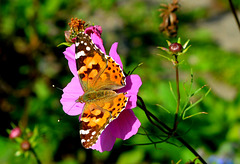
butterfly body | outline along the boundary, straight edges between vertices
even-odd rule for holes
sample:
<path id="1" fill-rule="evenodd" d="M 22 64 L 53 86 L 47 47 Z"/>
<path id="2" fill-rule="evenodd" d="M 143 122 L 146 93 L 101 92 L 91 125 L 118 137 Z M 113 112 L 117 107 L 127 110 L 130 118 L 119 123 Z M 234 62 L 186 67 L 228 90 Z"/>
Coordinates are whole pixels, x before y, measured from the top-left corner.
<path id="1" fill-rule="evenodd" d="M 113 58 L 109 56 L 104 54 L 92 41 L 90 37 L 86 34 L 82 32 L 78 34 L 75 44 L 76 45 L 75 54 L 76 64 L 80 82 L 82 88 L 85 94 L 79 96 L 79 97 L 76 101 L 81 103 L 85 103 L 82 114 L 80 122 L 80 136 L 82 145 L 86 148 L 92 147 L 97 141 L 99 137 L 103 131 L 109 124 L 112 121 L 118 117 L 120 113 L 124 110 L 127 104 L 128 100 L 125 93 L 118 93 L 117 90 L 123 88 L 126 84 L 125 80 L 125 76 L 119 64 L 115 62 Z"/>
<path id="2" fill-rule="evenodd" d="M 100 100 L 115 96 L 116 94 L 116 92 L 111 90 L 101 90 L 97 91 L 90 91 L 83 94 L 85 95 L 80 96 L 78 100 L 78 101 L 83 103 L 87 102 L 102 101 Z"/>

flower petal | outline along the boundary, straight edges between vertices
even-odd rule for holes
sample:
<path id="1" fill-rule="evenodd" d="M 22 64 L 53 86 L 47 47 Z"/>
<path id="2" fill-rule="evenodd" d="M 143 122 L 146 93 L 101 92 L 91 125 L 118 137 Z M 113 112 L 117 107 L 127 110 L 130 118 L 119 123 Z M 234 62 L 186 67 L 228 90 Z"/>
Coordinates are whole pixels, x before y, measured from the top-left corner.
<path id="1" fill-rule="evenodd" d="M 79 97 L 80 96 L 84 93 L 80 85 L 80 83 L 78 77 L 73 77 L 71 81 L 63 90 L 63 92 L 64 92 L 60 101 L 63 106 L 63 109 L 66 114 L 71 115 L 80 115 L 82 112 L 83 106 L 84 108 L 84 103 L 76 102 L 76 101 Z"/>
<path id="2" fill-rule="evenodd" d="M 75 44 L 71 45 L 70 47 L 66 48 L 66 50 L 62 53 L 64 54 L 66 59 L 68 60 L 68 64 L 70 69 L 74 76 L 78 76 L 77 71 L 75 57 Z"/>
<path id="3" fill-rule="evenodd" d="M 119 64 L 122 69 L 123 67 L 120 57 L 117 52 L 118 42 L 114 42 L 116 43 L 112 44 L 111 48 L 109 52 L 109 56 L 110 56 Z"/>
<path id="4" fill-rule="evenodd" d="M 131 109 L 136 107 L 137 97 L 138 92 L 140 87 L 142 84 L 141 78 L 137 75 L 131 75 L 126 77 L 126 86 L 123 88 L 117 91 L 120 93 L 121 92 L 127 92 L 126 97 L 129 97 L 128 103 L 127 104 L 126 109 Z"/>
<path id="5" fill-rule="evenodd" d="M 94 145 L 90 148 L 97 150 L 101 152 L 106 151 L 110 151 L 112 148 L 116 140 L 116 138 L 120 138 L 124 140 L 128 139 L 132 136 L 136 134 L 141 124 L 139 120 L 136 117 L 131 109 L 127 109 L 129 110 L 124 110 L 119 116 L 119 117 L 110 123 L 100 136 L 98 140 L 95 145 Z"/>
<path id="6" fill-rule="evenodd" d="M 104 48 L 102 39 L 96 34 L 94 33 L 93 32 L 90 36 L 94 44 L 105 54 L 106 54 L 105 48 Z"/>
<path id="7" fill-rule="evenodd" d="M 101 26 L 97 25 L 93 26 L 91 26 L 86 28 L 85 31 L 85 33 L 89 35 L 89 37 L 91 33 L 95 33 L 96 34 L 100 37 L 101 37 L 102 31 L 102 30 Z"/>
<path id="8" fill-rule="evenodd" d="M 95 145 L 94 144 L 91 148 L 99 151 L 100 152 L 106 151 L 110 151 L 112 148 L 116 140 L 116 137 L 114 137 L 111 131 L 111 128 L 107 128 L 110 126 L 108 126 L 102 133 L 98 139 Z"/>
<path id="9" fill-rule="evenodd" d="M 140 122 L 134 114 L 134 112 L 130 109 L 125 109 L 125 110 L 121 112 L 121 113 L 117 119 L 110 123 L 109 128 L 111 128 L 111 131 L 116 138 L 120 138 L 124 140 L 128 139 L 132 136 L 136 134 L 141 124 Z"/>

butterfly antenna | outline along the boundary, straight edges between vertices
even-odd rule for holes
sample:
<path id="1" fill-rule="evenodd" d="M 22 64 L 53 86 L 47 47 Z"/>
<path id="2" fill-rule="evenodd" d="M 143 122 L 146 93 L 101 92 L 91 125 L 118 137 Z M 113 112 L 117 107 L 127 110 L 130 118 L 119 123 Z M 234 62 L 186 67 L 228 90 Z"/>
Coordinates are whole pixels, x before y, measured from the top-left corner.
<path id="1" fill-rule="evenodd" d="M 66 113 L 60 115 L 63 115 L 61 116 L 60 117 L 57 121 L 59 124 L 67 114 L 68 113 L 70 112 L 77 102 L 75 102 L 69 109 Z"/>
<path id="2" fill-rule="evenodd" d="M 56 87 L 53 83 L 52 87 L 57 89 L 61 91 L 63 91 L 63 89 L 58 87 Z"/>
<path id="3" fill-rule="evenodd" d="M 69 113 L 76 104 L 77 103 L 78 103 L 77 99 L 74 104 L 73 104 L 65 114 L 62 114 L 64 115 L 60 117 L 57 121 L 57 122 L 61 122 L 63 119 L 67 114 L 66 113 Z M 62 88 L 58 87 L 53 84 L 52 87 L 57 89 L 63 92 L 64 92 Z M 65 93 L 66 94 L 75 98 L 75 96 L 71 94 Z"/>
<path id="4" fill-rule="evenodd" d="M 52 87 L 57 89 L 63 92 L 64 92 L 63 89 L 54 85 L 52 85 Z M 75 96 L 71 94 L 65 93 L 63 93 L 68 95 L 75 98 Z"/>

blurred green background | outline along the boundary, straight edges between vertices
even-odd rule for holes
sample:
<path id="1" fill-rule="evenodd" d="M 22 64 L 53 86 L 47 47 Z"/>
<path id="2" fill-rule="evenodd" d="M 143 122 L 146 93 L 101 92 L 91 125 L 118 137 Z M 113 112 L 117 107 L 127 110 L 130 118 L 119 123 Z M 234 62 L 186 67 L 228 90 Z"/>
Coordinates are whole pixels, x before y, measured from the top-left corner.
<path id="1" fill-rule="evenodd" d="M 112 151 L 101 153 L 90 150 L 85 150 L 81 145 L 78 132 L 79 125 L 78 118 L 65 115 L 59 102 L 62 91 L 52 88 L 53 84 L 63 89 L 70 82 L 72 75 L 63 54 L 65 47 L 57 47 L 57 45 L 65 40 L 64 31 L 68 30 L 68 23 L 72 17 L 82 18 L 88 23 L 102 26 L 103 31 L 102 36 L 107 53 L 112 43 L 119 42 L 118 52 L 123 60 L 126 72 L 130 71 L 140 63 L 144 64 L 133 72 L 141 76 L 143 84 L 138 93 L 144 100 L 149 110 L 157 115 L 159 119 L 171 126 L 176 105 L 169 88 L 170 81 L 175 89 L 174 79 L 175 75 L 174 68 L 171 63 L 156 54 L 162 53 L 156 46 L 167 46 L 165 39 L 176 42 L 176 39 L 169 39 L 159 32 L 159 25 L 162 21 L 159 17 L 159 11 L 160 3 L 169 3 L 173 1 L 151 0 L 110 0 L 106 1 L 88 0 L 73 1 L 55 0 L 48 1 L 28 0 L 1 0 L 0 9 L 0 108 L 0 163 L 37 163 L 32 155 L 28 158 L 14 156 L 20 145 L 8 138 L 7 129 L 11 129 L 11 122 L 18 126 L 19 122 L 32 130 L 37 126 L 39 130 L 36 151 L 42 163 L 76 164 L 81 163 L 116 163 L 120 164 L 151 163 L 170 163 L 172 159 L 175 163 L 181 159 L 185 163 L 195 158 L 190 151 L 175 140 L 170 140 L 177 145 L 165 143 L 158 144 L 156 149 L 153 145 L 143 146 L 138 146 L 134 144 L 149 142 L 146 136 L 136 135 L 127 141 L 117 140 Z M 208 112 L 208 115 L 199 115 L 182 122 L 179 126 L 179 131 L 182 132 L 183 138 L 199 152 L 205 160 L 210 162 L 213 157 L 217 164 L 228 158 L 230 163 L 240 163 L 240 77 L 239 73 L 240 67 L 240 34 L 228 4 L 226 0 L 209 0 L 195 1 L 181 0 L 178 14 L 179 22 L 178 36 L 185 42 L 189 38 L 192 46 L 186 55 L 180 58 L 185 61 L 180 67 L 180 76 L 183 99 L 185 93 L 182 86 L 184 82 L 188 86 L 190 79 L 191 67 L 194 74 L 194 90 L 206 84 L 212 89 L 211 93 L 197 106 L 187 113 L 192 114 L 202 111 Z M 151 130 L 152 126 L 140 108 L 132 109 L 145 128 Z M 170 114 L 155 105 L 160 104 L 170 110 Z M 208 90 L 207 86 L 193 101 L 198 99 Z M 234 5 L 239 9 L 240 1 L 234 0 Z M 61 122 L 57 121 L 62 118 Z"/>

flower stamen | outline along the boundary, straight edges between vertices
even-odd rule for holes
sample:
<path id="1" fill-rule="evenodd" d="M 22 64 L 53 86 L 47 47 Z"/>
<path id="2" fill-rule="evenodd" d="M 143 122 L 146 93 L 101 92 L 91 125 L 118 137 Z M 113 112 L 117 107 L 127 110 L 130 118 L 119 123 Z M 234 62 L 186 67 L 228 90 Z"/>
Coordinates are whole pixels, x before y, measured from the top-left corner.
<path id="1" fill-rule="evenodd" d="M 75 18 L 71 18 L 71 22 L 67 24 L 70 26 L 70 30 L 69 31 L 65 31 L 65 38 L 67 42 L 71 43 L 75 43 L 75 40 L 78 33 L 81 32 L 85 31 L 85 30 L 88 26 L 84 20 L 76 18 L 74 19 Z"/>

